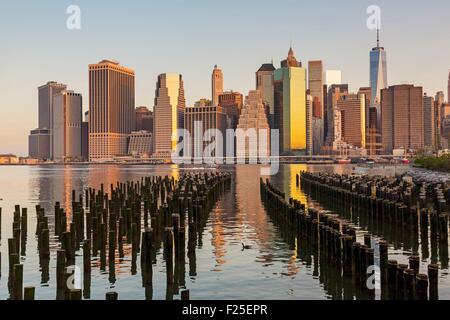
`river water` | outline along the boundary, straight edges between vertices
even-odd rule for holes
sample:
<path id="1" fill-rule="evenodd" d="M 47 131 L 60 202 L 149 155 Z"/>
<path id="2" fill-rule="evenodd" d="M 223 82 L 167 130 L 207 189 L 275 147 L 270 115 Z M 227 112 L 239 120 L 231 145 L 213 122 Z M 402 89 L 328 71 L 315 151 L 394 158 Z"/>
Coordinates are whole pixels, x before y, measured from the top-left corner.
<path id="1" fill-rule="evenodd" d="M 328 269 L 327 265 L 289 237 L 280 225 L 273 224 L 261 202 L 259 190 L 260 167 L 240 165 L 222 168 L 232 173 L 233 182 L 230 190 L 226 192 L 211 213 L 195 251 L 195 259 L 186 259 L 184 288 L 189 289 L 191 299 L 355 299 L 359 296 L 345 291 Z M 26 255 L 21 257 L 21 262 L 24 266 L 24 286 L 36 286 L 36 299 L 56 299 L 56 239 L 51 239 L 51 257 L 47 267 L 40 264 L 34 232 L 36 225 L 35 205 L 39 204 L 45 208 L 47 215 L 52 215 L 55 201 L 60 201 L 62 206 L 69 208 L 71 204 L 71 193 L 73 189 L 80 193 L 87 187 L 99 188 L 101 183 L 108 186 L 119 181 L 139 180 L 142 176 L 157 175 L 170 175 L 176 178 L 186 169 L 171 165 L 155 166 L 92 165 L 88 166 L 0 166 L 0 205 L 3 209 L 0 246 L 1 258 L 0 299 L 8 299 L 8 257 L 7 239 L 12 237 L 13 206 L 17 204 L 28 208 L 28 234 L 26 246 Z M 132 272 L 130 256 L 126 256 L 115 265 L 115 278 L 111 279 L 108 271 L 101 271 L 97 261 L 93 260 L 90 299 L 104 299 L 106 291 L 117 291 L 120 299 L 145 299 L 145 293 L 139 268 L 136 274 Z M 353 165 L 308 166 L 304 165 L 281 165 L 278 174 L 269 178 L 281 191 L 307 205 L 321 208 L 321 204 L 316 202 L 296 186 L 296 174 L 303 170 L 347 173 L 352 171 Z M 390 258 L 404 263 L 417 246 L 422 258 L 421 270 L 424 271 L 429 260 L 428 246 L 421 243 L 420 238 L 415 245 L 404 244 L 401 240 L 390 245 Z M 153 271 L 153 299 L 167 299 L 165 265 L 162 252 L 158 252 Z M 439 284 L 439 295 L 441 299 L 450 299 L 450 290 L 448 274 L 448 255 L 440 254 L 438 258 L 441 265 Z M 77 253 L 76 264 L 82 268 L 82 251 Z M 403 168 L 386 168 L 386 174 L 392 174 Z M 357 236 L 361 238 L 366 228 L 362 225 Z M 179 295 L 175 292 L 173 299 L 180 299 Z M 251 247 L 243 251 L 242 244 Z M 372 242 L 375 246 L 378 238 L 374 237 Z M 376 298 L 381 298 L 378 292 Z"/>

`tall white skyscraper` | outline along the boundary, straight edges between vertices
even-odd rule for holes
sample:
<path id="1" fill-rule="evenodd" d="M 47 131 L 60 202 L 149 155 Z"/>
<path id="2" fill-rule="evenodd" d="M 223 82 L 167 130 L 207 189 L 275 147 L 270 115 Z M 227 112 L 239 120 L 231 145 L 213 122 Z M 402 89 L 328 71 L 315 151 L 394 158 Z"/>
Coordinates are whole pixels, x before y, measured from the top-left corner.
<path id="1" fill-rule="evenodd" d="M 387 69 L 386 52 L 384 48 L 380 47 L 379 34 L 379 30 L 377 30 L 377 45 L 370 53 L 370 84 L 372 97 L 371 98 L 371 107 L 376 108 L 377 114 L 377 126 L 380 130 L 381 118 L 381 90 L 387 88 L 388 85 L 387 80 Z"/>
<path id="2" fill-rule="evenodd" d="M 334 84 L 337 85 L 343 84 L 342 83 L 342 72 L 339 70 L 326 70 L 324 73 L 324 78 L 323 76 L 324 82 L 324 84 L 328 86 L 328 87 Z"/>

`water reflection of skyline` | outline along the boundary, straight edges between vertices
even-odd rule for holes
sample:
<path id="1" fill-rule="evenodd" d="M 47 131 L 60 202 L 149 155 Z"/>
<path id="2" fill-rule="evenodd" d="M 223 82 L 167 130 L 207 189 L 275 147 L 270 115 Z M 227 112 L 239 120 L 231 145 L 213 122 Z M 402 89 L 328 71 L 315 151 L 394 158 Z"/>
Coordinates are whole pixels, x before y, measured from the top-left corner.
<path id="1" fill-rule="evenodd" d="M 186 259 L 187 264 L 197 264 L 195 273 L 190 275 L 193 280 L 185 286 L 191 289 L 192 297 L 201 298 L 284 298 L 302 298 L 321 299 L 332 296 L 329 285 L 320 283 L 328 279 L 326 265 L 321 265 L 308 246 L 295 241 L 296 237 L 274 224 L 262 205 L 259 194 L 259 166 L 235 166 L 225 168 L 233 173 L 234 182 L 210 215 L 203 232 L 203 245 L 197 245 L 194 260 Z M 44 207 L 49 218 L 50 234 L 54 236 L 53 221 L 54 201 L 60 201 L 70 214 L 72 189 L 77 190 L 77 196 L 86 186 L 98 189 L 103 182 L 105 190 L 109 191 L 111 183 L 140 180 L 141 176 L 158 175 L 171 175 L 178 177 L 183 170 L 173 166 L 122 166 L 109 165 L 103 166 L 14 167 L 17 177 L 11 187 L 0 188 L 0 194 L 6 201 L 1 203 L 3 209 L 2 255 L 7 257 L 5 241 L 10 234 L 9 214 L 16 203 L 29 208 L 29 230 L 35 229 L 35 216 L 34 205 L 39 203 Z M 128 247 L 124 246 L 125 258 L 115 260 L 114 277 L 110 277 L 108 268 L 104 271 L 100 270 L 100 257 L 92 261 L 93 274 L 91 292 L 91 298 L 102 299 L 105 291 L 112 286 L 119 292 L 126 292 L 127 297 L 141 299 L 142 295 L 139 262 L 136 276 L 132 276 L 132 263 Z M 55 285 L 55 254 L 51 258 L 48 266 L 44 260 L 40 272 L 35 276 L 39 261 L 35 254 L 34 232 L 29 232 L 27 254 L 24 260 L 26 273 L 23 280 L 29 285 L 37 285 L 42 278 L 44 282 L 41 289 L 37 291 L 37 297 L 53 299 L 53 289 Z M 347 173 L 352 167 L 336 166 L 307 167 L 306 165 L 281 165 L 279 174 L 269 178 L 276 186 L 292 197 L 308 205 L 320 205 L 311 200 L 305 192 L 296 186 L 296 174 L 303 170 Z M 154 299 L 165 299 L 164 261 L 158 251 L 154 273 Z M 448 296 L 448 285 L 440 285 L 443 297 Z M 394 250 L 396 257 L 402 255 L 403 245 Z M 251 249 L 242 251 L 241 243 L 252 245 Z M 7 274 L 6 263 L 2 263 L 2 273 Z M 5 287 L 4 276 L 0 281 L 0 288 Z M 52 251 L 56 250 L 56 242 L 52 241 Z M 202 266 L 212 258 L 212 265 Z M 0 289 L 0 298 L 5 298 L 5 293 Z M 447 277 L 443 270 L 442 281 Z M 241 285 L 251 288 L 243 290 Z M 4 176 L 0 168 L 0 176 Z M 77 263 L 82 261 L 79 256 Z"/>

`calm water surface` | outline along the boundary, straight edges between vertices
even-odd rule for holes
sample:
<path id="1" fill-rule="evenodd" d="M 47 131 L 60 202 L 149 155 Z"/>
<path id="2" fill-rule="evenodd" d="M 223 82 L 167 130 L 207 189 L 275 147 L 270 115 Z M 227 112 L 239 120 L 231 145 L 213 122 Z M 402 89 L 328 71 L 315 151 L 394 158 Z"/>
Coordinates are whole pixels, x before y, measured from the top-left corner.
<path id="1" fill-rule="evenodd" d="M 186 259 L 185 288 L 190 289 L 191 299 L 339 299 L 343 297 L 339 286 L 335 286 L 326 265 L 310 254 L 305 254 L 302 247 L 284 233 L 282 227 L 273 224 L 261 202 L 259 191 L 259 166 L 233 166 L 224 169 L 232 172 L 234 181 L 230 190 L 226 192 L 210 215 L 197 246 L 195 259 Z M 142 176 L 155 175 L 171 175 L 177 177 L 185 170 L 174 166 L 127 166 L 106 165 L 102 166 L 0 166 L 0 205 L 3 209 L 0 251 L 1 256 L 0 299 L 8 299 L 7 280 L 8 276 L 7 239 L 11 237 L 14 205 L 18 204 L 28 208 L 28 231 L 26 255 L 20 259 L 24 266 L 24 286 L 36 286 L 36 299 L 56 299 L 56 256 L 57 242 L 52 238 L 51 257 L 47 271 L 40 264 L 34 232 L 36 225 L 35 205 L 39 204 L 44 207 L 48 216 L 52 216 L 55 201 L 60 201 L 63 207 L 71 208 L 71 190 L 82 192 L 85 187 L 99 188 L 101 183 L 107 186 L 118 181 L 139 180 Z M 109 278 L 109 272 L 100 271 L 97 261 L 93 258 L 91 289 L 91 299 L 104 299 L 106 292 L 113 290 L 119 292 L 119 299 L 144 299 L 145 295 L 138 263 L 137 273 L 132 275 L 130 255 L 126 255 L 124 259 L 116 263 L 115 280 Z M 351 172 L 353 166 L 326 166 L 282 165 L 278 174 L 270 179 L 280 190 L 310 206 L 320 207 L 320 203 L 316 202 L 296 186 L 295 175 L 303 170 L 343 173 Z M 153 274 L 153 299 L 166 299 L 166 287 L 165 264 L 161 252 L 159 252 Z M 401 242 L 390 247 L 390 257 L 405 262 L 411 253 Z M 447 267 L 440 272 L 440 299 L 450 299 L 448 272 Z M 82 268 L 82 252 L 78 252 L 76 263 Z M 251 249 L 242 251 L 242 243 L 250 245 Z M 53 218 L 48 222 L 53 236 Z M 421 268 L 425 270 L 427 259 L 423 254 L 424 259 Z M 364 231 L 362 227 L 357 236 L 361 237 Z M 449 262 L 439 261 L 445 266 Z M 180 297 L 175 293 L 175 300 Z"/>

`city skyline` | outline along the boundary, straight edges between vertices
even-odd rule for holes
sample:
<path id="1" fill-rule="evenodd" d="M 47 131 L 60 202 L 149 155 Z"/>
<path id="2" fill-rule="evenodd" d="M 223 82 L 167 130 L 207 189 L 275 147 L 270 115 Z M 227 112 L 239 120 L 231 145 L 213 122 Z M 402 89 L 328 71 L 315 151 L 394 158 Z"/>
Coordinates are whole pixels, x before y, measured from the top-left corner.
<path id="1" fill-rule="evenodd" d="M 19 2 L 7 3 L 0 14 L 5 33 L 3 42 L 2 61 L 7 61 L 0 77 L 0 84 L 3 89 L 0 112 L 0 153 L 27 154 L 27 142 L 29 130 L 37 127 L 37 87 L 49 81 L 64 83 L 84 97 L 83 111 L 88 110 L 88 64 L 104 59 L 116 59 L 136 72 L 136 107 L 142 105 L 153 107 L 154 93 L 154 80 L 159 73 L 174 72 L 182 74 L 185 84 L 187 107 L 202 97 L 209 97 L 211 69 L 216 63 L 224 72 L 224 91 L 233 90 L 245 93 L 254 88 L 254 74 L 262 64 L 274 60 L 275 68 L 286 55 L 286 49 L 291 42 L 298 58 L 306 65 L 309 60 L 323 60 L 324 69 L 342 69 L 343 83 L 349 83 L 351 93 L 369 85 L 369 71 L 368 52 L 376 43 L 376 32 L 366 27 L 368 1 L 351 1 L 336 8 L 328 8 L 321 3 L 316 4 L 285 1 L 293 10 L 285 13 L 282 24 L 275 23 L 262 34 L 255 22 L 262 18 L 275 18 L 272 3 L 249 1 L 235 3 L 240 10 L 235 15 L 247 18 L 232 26 L 211 26 L 206 22 L 214 20 L 214 13 L 221 7 L 216 3 L 201 1 L 187 5 L 177 1 L 149 4 L 138 1 L 131 2 L 127 7 L 130 23 L 119 28 L 106 21 L 121 14 L 122 8 L 116 2 L 106 7 L 81 0 L 77 2 L 82 11 L 82 30 L 70 31 L 65 27 L 67 2 L 55 4 L 45 1 L 38 5 Z M 446 89 L 450 64 L 445 56 L 450 49 L 450 45 L 439 39 L 445 39 L 446 31 L 438 22 L 450 6 L 446 0 L 433 2 L 434 17 L 420 15 L 423 10 L 431 9 L 430 5 L 421 3 L 378 1 L 382 16 L 381 42 L 388 52 L 389 85 L 407 83 L 422 86 L 429 96 Z M 172 11 L 177 22 L 158 35 L 155 28 L 162 18 L 154 13 Z M 343 17 L 338 36 L 334 35 L 331 16 Z M 318 17 L 310 11 L 319 8 L 325 26 L 318 26 L 312 22 Z M 19 14 L 27 24 L 19 24 L 11 19 Z M 119 35 L 124 45 L 118 46 L 110 40 Z M 39 33 L 48 33 L 46 39 L 35 37 Z M 190 12 L 184 16 L 180 13 L 183 6 Z M 186 30 L 178 30 L 180 25 L 186 25 Z M 209 37 L 215 31 L 220 37 Z M 428 50 L 435 45 L 440 50 Z M 19 126 L 13 119 L 21 119 Z M 149 37 L 141 37 L 149 32 Z"/>

